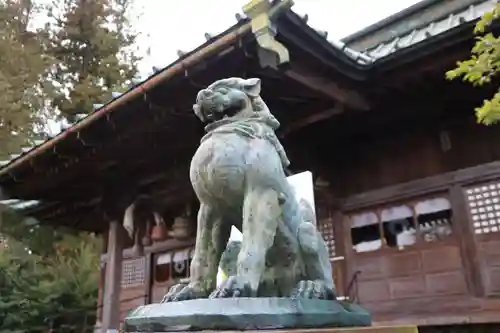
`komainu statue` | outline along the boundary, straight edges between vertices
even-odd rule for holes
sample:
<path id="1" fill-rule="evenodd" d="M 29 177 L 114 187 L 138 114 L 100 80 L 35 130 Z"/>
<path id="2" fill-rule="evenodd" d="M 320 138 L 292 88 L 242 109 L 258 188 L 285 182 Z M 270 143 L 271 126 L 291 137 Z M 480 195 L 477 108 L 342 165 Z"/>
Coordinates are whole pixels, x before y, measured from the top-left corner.
<path id="1" fill-rule="evenodd" d="M 190 180 L 200 203 L 198 218 L 195 252 L 191 265 L 191 283 L 172 286 L 162 302 L 168 302 L 202 298 L 265 297 L 287 297 L 335 300 L 335 289 L 326 245 L 315 226 L 314 215 L 311 208 L 297 200 L 284 172 L 290 162 L 275 133 L 280 124 L 260 97 L 261 84 L 259 79 L 228 78 L 217 81 L 199 92 L 193 109 L 197 117 L 206 124 L 206 133 L 192 160 L 190 170 Z M 233 244 L 227 249 L 238 254 L 231 263 L 230 276 L 219 286 L 215 286 L 219 263 L 228 243 L 232 224 L 242 230 L 243 238 L 241 244 Z"/>

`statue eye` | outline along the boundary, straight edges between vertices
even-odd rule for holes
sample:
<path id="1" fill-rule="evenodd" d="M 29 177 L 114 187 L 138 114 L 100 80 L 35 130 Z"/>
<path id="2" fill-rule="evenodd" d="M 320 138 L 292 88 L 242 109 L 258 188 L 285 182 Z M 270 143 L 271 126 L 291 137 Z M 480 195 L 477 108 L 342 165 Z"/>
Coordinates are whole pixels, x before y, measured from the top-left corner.
<path id="1" fill-rule="evenodd" d="M 228 94 L 229 90 L 225 88 L 221 88 L 217 89 L 217 93 L 218 91 L 219 93 L 224 95 L 227 94 Z"/>

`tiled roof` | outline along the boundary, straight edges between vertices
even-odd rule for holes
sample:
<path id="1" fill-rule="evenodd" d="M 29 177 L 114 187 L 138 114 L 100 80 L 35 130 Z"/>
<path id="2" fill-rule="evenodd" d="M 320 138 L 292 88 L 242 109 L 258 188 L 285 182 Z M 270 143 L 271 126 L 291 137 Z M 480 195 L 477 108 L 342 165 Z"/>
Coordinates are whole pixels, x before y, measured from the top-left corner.
<path id="1" fill-rule="evenodd" d="M 319 30 L 309 25 L 313 29 L 321 36 L 325 39 L 334 47 L 344 52 L 345 55 L 356 62 L 362 65 L 367 65 L 371 64 L 374 60 L 369 56 L 361 52 L 359 52 L 349 47 L 343 42 L 341 41 L 328 39 L 328 31 Z M 308 23 L 308 14 L 304 14 L 306 15 L 300 16 L 301 20 L 306 24 Z M 298 14 L 294 12 L 295 15 L 299 15 Z"/>
<path id="2" fill-rule="evenodd" d="M 8 200 L 1 200 L 0 203 L 0 214 L 1 214 L 3 206 L 7 207 L 15 211 L 20 213 L 22 216 L 22 212 L 36 207 L 40 204 L 40 202 L 36 200 L 25 200 L 12 199 Z M 38 224 L 38 221 L 32 218 L 27 218 L 22 222 L 26 225 L 33 225 Z"/>
<path id="3" fill-rule="evenodd" d="M 40 201 L 35 200 L 31 200 L 27 201 L 15 199 L 12 199 L 8 200 L 4 200 L 0 201 L 0 205 L 4 205 L 9 207 L 15 210 L 21 210 L 29 208 L 36 206 L 39 202 Z"/>
<path id="4" fill-rule="evenodd" d="M 368 56 L 376 61 L 397 51 L 417 44 L 427 39 L 445 32 L 465 23 L 474 21 L 481 17 L 484 13 L 492 9 L 498 0 L 486 0 L 484 1 L 476 1 L 468 6 L 455 11 L 450 12 L 438 19 L 426 23 L 423 15 L 413 20 L 412 24 L 416 26 L 416 28 L 398 33 L 397 29 L 391 30 L 393 37 L 377 44 L 361 50 L 364 55 Z M 348 36 L 345 40 L 350 47 L 353 44 Z M 446 0 L 441 3 L 446 5 Z"/>

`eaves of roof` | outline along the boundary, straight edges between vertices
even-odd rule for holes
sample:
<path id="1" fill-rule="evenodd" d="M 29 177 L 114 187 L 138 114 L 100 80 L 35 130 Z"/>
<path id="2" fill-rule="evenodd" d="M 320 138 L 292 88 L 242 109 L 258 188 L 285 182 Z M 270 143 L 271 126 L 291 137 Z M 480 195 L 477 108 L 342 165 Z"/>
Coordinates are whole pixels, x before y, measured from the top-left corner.
<path id="1" fill-rule="evenodd" d="M 344 38 L 343 41 L 347 45 L 356 49 L 376 61 L 397 52 L 402 49 L 408 48 L 451 30 L 455 28 L 477 20 L 486 12 L 492 9 L 498 0 L 459 0 L 453 1 L 449 0 L 445 1 L 439 0 L 425 0 L 403 11 L 377 23 L 359 32 Z M 390 31 L 383 34 L 385 39 L 381 39 L 378 43 L 364 45 L 361 39 L 370 37 L 376 40 L 375 35 L 384 29 L 389 29 Z M 419 13 L 425 10 L 427 11 L 426 15 Z"/>
<path id="2" fill-rule="evenodd" d="M 376 32 L 397 22 L 402 21 L 406 19 L 410 16 L 414 14 L 418 13 L 427 8 L 437 3 L 442 2 L 442 0 L 424 0 L 418 2 L 410 7 L 406 8 L 399 12 L 392 15 L 354 33 L 343 38 L 342 37 L 342 42 L 349 44 L 366 36 L 375 34 Z"/>
<path id="3" fill-rule="evenodd" d="M 251 33 L 250 19 L 237 15 L 238 23 L 216 36 L 212 37 L 203 44 L 179 57 L 176 61 L 136 84 L 123 94 L 117 93 L 112 94 L 114 98 L 105 104 L 95 104 L 93 113 L 79 117 L 74 124 L 61 124 L 60 132 L 44 141 L 36 141 L 32 147 L 23 148 L 19 154 L 12 154 L 10 160 L 0 161 L 0 178 L 15 168 L 41 153 L 52 148 L 70 134 L 75 133 L 90 125 L 95 121 L 120 108 L 120 106 L 166 81 L 179 72 L 196 64 L 211 54 L 220 52 Z M 319 32 L 310 27 L 294 13 L 289 9 L 284 11 L 289 19 L 298 24 L 308 28 L 312 37 L 332 50 L 335 56 L 343 59 L 343 61 L 351 65 L 365 65 L 371 63 L 371 59 L 338 43 L 329 43 L 325 37 Z M 274 1 L 273 6 L 279 5 L 281 1 Z"/>
<path id="4" fill-rule="evenodd" d="M 242 18 L 239 22 L 220 34 L 208 40 L 203 44 L 193 50 L 182 55 L 172 63 L 164 68 L 156 71 L 152 75 L 141 81 L 136 83 L 127 91 L 121 94 L 117 93 L 112 94 L 114 98 L 105 104 L 94 104 L 94 110 L 90 114 L 77 117 L 77 121 L 66 126 L 62 122 L 59 133 L 50 137 L 44 141 L 36 141 L 32 147 L 27 147 L 22 149 L 20 154 L 12 154 L 10 160 L 0 161 L 0 177 L 42 152 L 50 149 L 69 135 L 77 132 L 90 125 L 95 121 L 120 108 L 120 106 L 133 99 L 144 94 L 148 91 L 176 74 L 185 70 L 191 66 L 196 64 L 203 58 L 220 51 L 229 46 L 251 30 L 249 20 Z"/>
<path id="5" fill-rule="evenodd" d="M 484 0 L 459 12 L 450 13 L 447 18 L 415 29 L 410 33 L 379 45 L 364 52 L 358 52 L 348 46 L 345 42 L 348 38 L 343 42 L 327 40 L 327 33 L 317 30 L 307 24 L 307 19 L 299 16 L 291 10 L 284 11 L 285 21 L 298 28 L 307 35 L 316 46 L 323 49 L 324 61 L 336 68 L 343 67 L 342 71 L 347 71 L 361 79 L 375 65 L 382 59 L 388 59 L 400 54 L 403 55 L 410 49 L 414 50 L 416 46 L 428 44 L 422 42 L 429 40 L 467 22 L 473 22 L 497 2 L 493 0 Z M 0 161 L 0 182 L 2 177 L 18 166 L 28 161 L 33 157 L 42 152 L 52 148 L 70 134 L 75 133 L 90 125 L 96 120 L 119 109 L 121 105 L 143 94 L 159 84 L 168 80 L 178 73 L 198 63 L 203 59 L 229 47 L 251 33 L 250 21 L 240 15 L 238 23 L 191 51 L 181 56 L 171 64 L 140 82 L 123 94 L 115 93 L 111 101 L 103 105 L 95 105 L 95 111 L 67 126 L 61 126 L 61 132 L 45 141 L 35 142 L 35 146 L 23 148 L 21 154 L 13 155 L 9 161 Z M 408 10 L 413 13 L 435 3 L 439 0 L 425 0 L 419 6 L 415 5 Z M 400 18 L 406 16 L 401 13 L 394 16 Z M 289 33 L 287 38 L 294 38 Z M 277 0 L 273 5 L 280 4 Z M 388 23 L 381 22 L 380 26 Z M 285 28 L 282 33 L 287 33 Z"/>

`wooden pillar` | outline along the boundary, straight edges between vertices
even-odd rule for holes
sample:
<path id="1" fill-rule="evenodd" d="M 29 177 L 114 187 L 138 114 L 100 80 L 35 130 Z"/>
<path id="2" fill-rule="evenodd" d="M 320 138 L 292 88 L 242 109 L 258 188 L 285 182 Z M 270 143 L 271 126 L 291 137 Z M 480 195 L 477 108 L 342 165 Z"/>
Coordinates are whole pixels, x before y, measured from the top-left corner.
<path id="1" fill-rule="evenodd" d="M 122 273 L 122 255 L 124 240 L 124 235 L 120 221 L 112 221 L 109 226 L 108 241 L 108 245 L 106 265 L 105 282 L 103 304 L 102 333 L 114 332 L 118 332 L 120 321 L 120 296 Z"/>
<path id="2" fill-rule="evenodd" d="M 458 185 L 454 185 L 449 191 L 451 205 L 453 217 L 453 222 L 455 226 L 454 231 L 456 231 L 458 236 L 465 273 L 466 280 L 470 291 L 473 296 L 480 297 L 484 296 L 484 286 L 481 272 L 482 266 L 479 260 L 477 239 L 476 241 L 472 224 L 469 218 L 469 213 L 466 204 L 465 198 L 462 187 Z"/>
<path id="3" fill-rule="evenodd" d="M 342 245 L 345 267 L 345 285 L 346 291 L 353 279 L 356 274 L 356 269 L 355 254 L 352 243 L 351 230 L 351 218 L 343 213 L 342 218 L 340 225 L 342 229 L 338 231 L 341 232 L 342 238 Z M 352 293 L 351 289 L 351 295 L 344 295 L 351 298 Z"/>
<path id="4" fill-rule="evenodd" d="M 153 272 L 154 274 L 155 263 L 152 262 L 153 258 L 153 256 L 151 252 L 150 252 L 145 255 L 146 264 L 145 262 L 145 279 L 144 281 L 145 289 L 144 304 L 150 304 L 152 300 L 151 296 L 152 280 Z"/>

